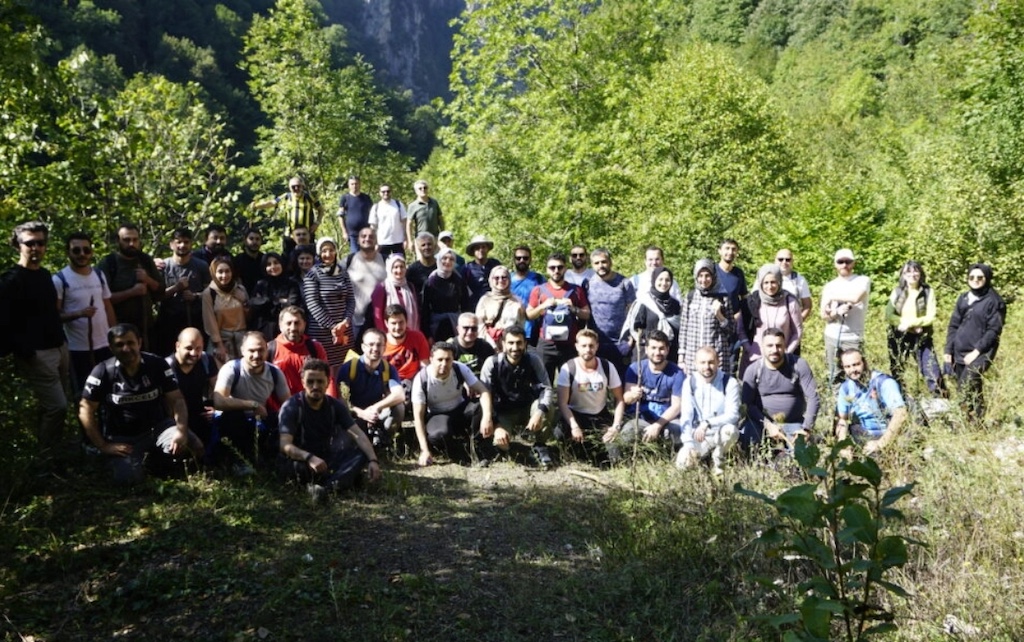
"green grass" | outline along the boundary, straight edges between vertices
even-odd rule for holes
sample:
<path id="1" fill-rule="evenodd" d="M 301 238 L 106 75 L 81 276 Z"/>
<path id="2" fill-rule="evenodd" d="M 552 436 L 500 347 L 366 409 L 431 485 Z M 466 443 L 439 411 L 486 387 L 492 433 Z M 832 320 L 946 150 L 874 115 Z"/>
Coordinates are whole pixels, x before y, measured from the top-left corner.
<path id="1" fill-rule="evenodd" d="M 482 470 L 443 464 L 420 471 L 411 460 L 388 465 L 382 484 L 319 507 L 310 506 L 303 491 L 260 475 L 250 482 L 199 476 L 179 481 L 152 481 L 135 490 L 111 489 L 98 469 L 68 448 L 60 475 L 37 476 L 18 413 L 11 412 L 0 430 L 0 479 L 5 500 L 0 509 L 0 630 L 6 640 L 166 640 L 340 640 L 768 640 L 776 637 L 749 618 L 788 610 L 788 600 L 765 594 L 750 578 L 759 574 L 793 587 L 806 573 L 801 564 L 767 556 L 752 540 L 772 519 L 768 509 L 731 491 L 733 484 L 775 494 L 796 481 L 785 473 L 759 466 L 733 465 L 719 483 L 703 471 L 677 472 L 665 459 L 643 458 L 635 466 L 600 472 L 574 463 L 546 474 L 503 462 Z M 939 640 L 948 614 L 981 629 L 980 640 L 1016 640 L 1024 629 L 1024 525 L 1019 517 L 1024 493 L 1024 434 L 1018 421 L 1024 366 L 1014 355 L 1024 349 L 1020 320 L 1013 318 L 1004 334 L 1004 346 L 987 386 L 991 406 L 987 426 L 967 426 L 960 417 L 914 430 L 879 460 L 891 485 L 917 481 L 914 497 L 901 505 L 909 520 L 900 530 L 925 543 L 896 579 L 915 596 L 893 602 L 901 629 L 888 640 Z M 809 339 L 804 353 L 820 372 L 820 345 Z M 612 488 L 568 473 L 568 469 L 585 470 Z M 887 365 L 877 341 L 868 352 L 876 364 Z"/>

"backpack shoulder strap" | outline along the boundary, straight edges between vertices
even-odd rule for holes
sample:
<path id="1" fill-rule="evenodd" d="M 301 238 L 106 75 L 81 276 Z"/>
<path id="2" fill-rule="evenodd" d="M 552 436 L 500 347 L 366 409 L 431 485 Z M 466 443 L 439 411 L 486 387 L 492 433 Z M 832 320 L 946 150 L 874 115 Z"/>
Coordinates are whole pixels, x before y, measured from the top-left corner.
<path id="1" fill-rule="evenodd" d="M 305 344 L 308 354 L 309 358 L 317 358 L 316 341 L 310 337 L 307 337 Z"/>
<path id="2" fill-rule="evenodd" d="M 233 376 L 233 380 L 230 392 L 231 396 L 234 397 L 240 379 L 241 373 L 241 363 L 240 359 L 235 359 L 231 361 L 232 366 Z"/>
<path id="3" fill-rule="evenodd" d="M 276 351 L 277 343 L 275 338 L 268 343 L 266 361 L 272 364 L 276 356 Z"/>
<path id="4" fill-rule="evenodd" d="M 575 356 L 567 362 L 567 370 L 569 377 L 569 385 L 570 391 L 573 386 L 576 373 L 576 367 Z"/>

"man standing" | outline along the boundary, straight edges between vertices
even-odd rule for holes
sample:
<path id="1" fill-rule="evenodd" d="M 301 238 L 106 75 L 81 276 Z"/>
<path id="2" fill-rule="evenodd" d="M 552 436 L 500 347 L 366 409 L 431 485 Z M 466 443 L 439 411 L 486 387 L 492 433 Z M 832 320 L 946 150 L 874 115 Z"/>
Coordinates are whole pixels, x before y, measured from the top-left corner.
<path id="1" fill-rule="evenodd" d="M 67 405 L 65 382 L 68 378 L 69 356 L 57 304 L 58 299 L 51 275 L 42 265 L 48 241 L 48 227 L 39 220 L 20 224 L 15 227 L 10 242 L 19 252 L 18 263 L 4 273 L 0 290 L 6 332 L 1 333 L 4 344 L 0 354 L 13 353 L 15 367 L 26 379 L 38 402 L 40 417 L 36 425 L 36 437 L 42 449 L 50 449 L 58 444 L 62 436 Z"/>
<path id="2" fill-rule="evenodd" d="M 315 236 L 322 214 L 322 207 L 319 201 L 308 192 L 302 177 L 294 176 L 289 179 L 287 192 L 277 197 L 253 204 L 252 209 L 264 209 L 275 208 L 283 204 L 285 209 L 286 227 L 286 233 L 283 242 L 283 255 L 288 255 L 295 246 L 291 238 L 291 234 L 296 227 L 303 226 L 309 230 L 311 236 Z M 201 257 L 209 262 L 213 257 Z"/>
<path id="3" fill-rule="evenodd" d="M 348 178 L 348 187 L 349 191 L 341 196 L 337 214 L 341 221 L 341 227 L 345 241 L 349 243 L 351 253 L 359 250 L 357 241 L 359 232 L 370 224 L 370 210 L 374 206 L 370 196 L 361 192 L 361 181 L 359 176 L 351 175 Z"/>
<path id="4" fill-rule="evenodd" d="M 812 435 L 819 407 L 819 398 L 814 377 L 807 362 L 798 356 L 786 354 L 786 341 L 784 332 L 777 328 L 767 328 L 762 335 L 761 342 L 762 359 L 750 366 L 744 374 L 742 388 L 742 400 L 747 409 L 747 421 L 741 431 L 740 440 L 743 447 L 748 450 L 756 449 L 766 435 L 770 440 L 769 445 L 781 444 L 786 451 L 791 452 L 797 437 L 801 435 L 805 437 Z"/>
<path id="5" fill-rule="evenodd" d="M 540 467 L 549 468 L 554 464 L 546 443 L 553 437 L 552 427 L 557 407 L 554 392 L 542 361 L 536 354 L 527 352 L 527 338 L 522 328 L 515 326 L 505 329 L 502 338 L 503 351 L 487 359 L 482 368 L 480 378 L 491 392 L 494 411 L 493 432 L 489 433 L 482 429 L 481 434 L 483 441 L 481 460 L 492 458 L 493 447 L 504 453 L 509 450 L 513 436 L 518 434 L 530 436 L 533 441 L 533 453 Z"/>
<path id="6" fill-rule="evenodd" d="M 342 387 L 348 387 L 348 402 L 357 424 L 370 438 L 374 448 L 378 449 L 389 447 L 402 424 L 405 416 L 406 393 L 396 368 L 382 358 L 387 340 L 383 332 L 375 328 L 367 328 L 362 337 L 362 356 L 348 361 L 338 370 L 339 397 L 343 397 Z"/>
<path id="7" fill-rule="evenodd" d="M 682 469 L 690 468 L 710 454 L 712 459 L 712 472 L 716 475 L 722 475 L 722 459 L 735 445 L 738 439 L 738 425 L 740 418 L 741 388 L 736 379 L 720 369 L 718 354 L 712 346 L 704 346 L 697 351 L 694 361 L 695 371 L 684 385 L 681 414 L 682 446 L 676 458 L 676 467 Z"/>
<path id="8" fill-rule="evenodd" d="M 421 179 L 414 182 L 414 189 L 416 193 L 416 199 L 410 204 L 406 235 L 409 245 L 408 249 L 411 256 L 413 256 L 413 239 L 422 233 L 429 233 L 436 237 L 444 228 L 442 211 L 437 201 L 429 195 L 429 187 L 426 181 Z"/>
<path id="9" fill-rule="evenodd" d="M 423 287 L 431 273 L 437 268 L 436 254 L 437 250 L 437 244 L 434 235 L 428 232 L 421 232 L 415 238 L 418 260 L 408 265 L 406 278 L 416 293 L 418 297 L 422 296 Z"/>
<path id="10" fill-rule="evenodd" d="M 897 382 L 886 374 L 870 369 L 860 349 L 851 349 L 842 352 L 841 361 L 846 378 L 838 390 L 836 411 L 839 418 L 836 429 L 837 440 L 842 440 L 850 436 L 864 444 L 864 453 L 870 454 L 883 449 L 898 436 L 907 420 L 908 411 Z"/>
<path id="11" fill-rule="evenodd" d="M 249 227 L 244 230 L 244 240 L 243 251 L 233 257 L 234 278 L 240 279 L 250 296 L 254 293 L 256 284 L 260 279 L 265 278 L 266 274 L 262 263 L 263 255 L 261 248 L 263 241 L 262 232 L 258 229 Z"/>
<path id="12" fill-rule="evenodd" d="M 406 228 L 405 223 L 408 217 L 405 207 L 400 200 L 392 198 L 391 188 L 385 184 L 380 186 L 380 200 L 372 206 L 369 216 L 369 224 L 377 234 L 379 250 L 385 261 L 392 254 L 403 254 L 406 239 L 405 232 Z"/>
<path id="13" fill-rule="evenodd" d="M 279 315 L 280 334 L 268 345 L 267 360 L 280 369 L 285 378 L 290 394 L 296 394 L 303 390 L 302 373 L 303 363 L 310 358 L 328 360 L 324 346 L 306 334 L 306 315 L 300 307 L 292 305 L 283 308 Z M 332 384 L 329 391 L 335 391 Z"/>
<path id="14" fill-rule="evenodd" d="M 667 335 L 656 329 L 649 333 L 645 349 L 647 358 L 640 362 L 631 364 L 625 374 L 624 402 L 632 407 L 627 409 L 627 417 L 631 417 L 616 438 L 616 456 L 624 448 L 631 447 L 637 436 L 642 435 L 643 442 L 655 442 L 664 437 L 668 437 L 676 444 L 680 444 L 681 432 L 678 420 L 681 408 L 682 388 L 685 376 L 680 367 L 668 358 L 670 341 Z"/>
<path id="15" fill-rule="evenodd" d="M 79 409 L 79 418 L 89 440 L 108 459 L 115 483 L 130 484 L 141 482 L 145 477 L 147 465 L 156 475 L 174 474 L 187 453 L 197 458 L 202 455 L 203 444 L 196 434 L 189 432 L 186 404 L 168 365 L 158 356 L 142 352 L 137 329 L 129 324 L 117 324 L 108 332 L 108 341 L 114 356 L 96 366 L 87 379 Z M 103 426 L 97 416 L 102 405 Z"/>
<path id="16" fill-rule="evenodd" d="M 570 251 L 570 257 L 571 268 L 566 270 L 565 280 L 576 285 L 583 286 L 586 281 L 595 275 L 595 270 L 590 268 L 587 263 L 588 259 L 587 249 L 584 245 L 579 244 L 572 247 Z"/>
<path id="17" fill-rule="evenodd" d="M 480 321 L 474 313 L 467 312 L 461 314 L 458 318 L 457 338 L 453 346 L 456 361 L 468 367 L 476 376 L 480 376 L 481 369 L 486 359 L 495 354 L 494 348 L 486 341 L 479 338 Z"/>
<path id="18" fill-rule="evenodd" d="M 530 295 L 526 318 L 533 320 L 541 319 L 537 350 L 551 379 L 562 364 L 575 356 L 575 343 L 577 331 L 590 319 L 590 309 L 585 291 L 579 286 L 565 281 L 564 275 L 566 267 L 565 255 L 559 252 L 550 254 L 546 262 L 548 281 L 535 287 Z"/>
<path id="19" fill-rule="evenodd" d="M 216 256 L 227 255 L 230 259 L 230 254 L 226 248 L 227 240 L 227 229 L 222 225 L 214 223 L 207 226 L 204 231 L 204 245 L 194 253 L 195 257 L 209 265 Z"/>
<path id="20" fill-rule="evenodd" d="M 349 278 L 352 283 L 354 298 L 354 308 L 352 322 L 353 339 L 358 346 L 363 329 L 372 322 L 371 298 L 377 286 L 386 279 L 385 260 L 377 248 L 376 233 L 372 227 L 366 226 L 358 231 L 358 250 L 349 256 L 346 263 Z"/>
<path id="21" fill-rule="evenodd" d="M 825 360 L 826 366 L 834 376 L 830 376 L 834 384 L 842 377 L 840 372 L 835 371 L 838 351 L 863 350 L 864 333 L 871 282 L 867 276 L 854 274 L 855 260 L 854 253 L 850 249 L 844 248 L 835 252 L 834 261 L 838 276 L 824 286 L 821 295 L 820 317 L 826 321 L 824 337 L 826 356 Z"/>
<path id="22" fill-rule="evenodd" d="M 53 276 L 53 284 L 57 292 L 58 306 L 68 342 L 72 377 L 72 389 L 76 396 L 81 392 L 87 377 L 96 364 L 113 356 L 108 348 L 107 332 L 111 326 L 117 324 L 111 301 L 111 295 L 103 273 L 92 268 L 93 250 L 91 237 L 83 232 L 76 232 L 67 237 L 66 248 L 69 264 Z"/>
<path id="23" fill-rule="evenodd" d="M 744 273 L 742 269 L 735 265 L 739 252 L 738 242 L 730 238 L 725 238 L 721 242 L 718 248 L 720 259 L 716 267 L 719 287 L 721 291 L 729 297 L 731 308 L 735 313 L 738 322 L 741 308 L 740 302 L 747 296 L 748 291 Z"/>
<path id="24" fill-rule="evenodd" d="M 139 330 L 143 349 L 150 349 L 150 331 L 152 324 L 152 308 L 153 300 L 162 298 L 164 293 L 164 281 L 153 260 L 149 255 L 141 251 L 140 230 L 135 224 L 125 223 L 119 227 L 117 234 L 118 250 L 106 257 L 99 266 L 104 273 L 111 293 L 111 299 L 118 322 L 129 323 Z"/>
<path id="25" fill-rule="evenodd" d="M 544 283 L 545 279 L 538 273 L 531 270 L 532 256 L 532 249 L 524 244 L 513 249 L 514 270 L 511 274 L 510 287 L 513 294 L 525 305 L 529 302 L 530 296 L 534 288 Z M 523 327 L 529 344 L 536 345 L 537 341 L 537 335 L 535 331 L 539 326 L 527 318 Z"/>
<path id="26" fill-rule="evenodd" d="M 241 345 L 242 358 L 227 362 L 219 371 L 213 394 L 215 408 L 223 412 L 220 418 L 220 433 L 222 438 L 230 442 L 234 462 L 233 471 L 237 476 L 246 476 L 254 473 L 250 463 L 257 461 L 256 434 L 259 434 L 259 453 L 266 455 L 276 454 L 279 448 L 277 438 L 277 410 L 291 396 L 283 373 L 275 366 L 266 362 L 267 344 L 261 332 L 253 331 L 246 334 Z"/>
<path id="27" fill-rule="evenodd" d="M 192 232 L 187 228 L 179 228 L 173 231 L 170 246 L 173 253 L 171 257 L 163 260 L 164 283 L 165 287 L 163 299 L 160 304 L 154 341 L 156 354 L 167 354 L 172 350 L 179 333 L 185 328 L 202 326 L 202 308 L 201 293 L 209 285 L 211 278 L 208 264 L 195 256 L 192 250 L 193 244 Z"/>
<path id="28" fill-rule="evenodd" d="M 328 362 L 318 359 L 308 359 L 303 366 L 301 374 L 303 390 L 286 401 L 280 411 L 280 444 L 279 471 L 285 476 L 309 483 L 308 490 L 312 499 L 317 502 L 326 499 L 326 493 L 353 488 L 365 467 L 372 483 L 382 476 L 378 459 L 366 435 L 355 423 L 344 403 L 325 394 L 331 377 Z"/>
<path id="29" fill-rule="evenodd" d="M 644 258 L 645 270 L 629 278 L 633 284 L 638 297 L 647 296 L 650 292 L 653 286 L 653 276 L 655 268 L 664 267 L 664 255 L 663 251 L 659 246 L 651 245 L 646 248 Z M 670 296 L 678 301 L 682 301 L 680 290 L 677 281 L 673 280 L 670 291 Z"/>
<path id="30" fill-rule="evenodd" d="M 621 375 L 625 371 L 624 356 L 629 353 L 629 343 L 622 339 L 623 328 L 630 306 L 636 301 L 636 294 L 632 284 L 628 278 L 612 270 L 612 259 L 607 249 L 599 248 L 590 253 L 594 275 L 587 280 L 583 286 L 590 304 L 591 316 L 599 338 L 598 355 L 613 364 Z"/>
<path id="31" fill-rule="evenodd" d="M 204 340 L 202 334 L 198 329 L 189 327 L 181 331 L 174 346 L 174 351 L 165 360 L 170 369 L 186 405 L 189 430 L 197 436 L 206 447 L 206 455 L 212 455 L 213 445 L 212 424 L 214 416 L 212 393 L 218 372 L 215 361 L 212 356 L 204 351 Z"/>
<path id="32" fill-rule="evenodd" d="M 625 408 L 621 380 L 615 368 L 597 356 L 598 340 L 597 333 L 590 329 L 583 329 L 576 335 L 575 344 L 577 356 L 570 360 L 559 369 L 556 384 L 561 421 L 555 429 L 555 437 L 562 441 L 571 441 L 588 454 L 594 463 L 603 463 L 606 458 L 593 447 L 593 442 L 600 440 L 604 444 L 610 444 L 618 434 L 623 421 Z M 609 392 L 615 403 L 614 412 L 609 412 L 607 408 Z"/>
<path id="33" fill-rule="evenodd" d="M 776 262 L 779 266 L 783 274 L 782 288 L 797 298 L 801 304 L 801 320 L 806 321 L 812 310 L 812 301 L 810 287 L 805 277 L 793 269 L 794 262 L 792 250 L 786 249 L 780 249 L 776 254 Z"/>
<path id="34" fill-rule="evenodd" d="M 469 293 L 469 298 L 464 309 L 475 310 L 481 297 L 490 290 L 489 279 L 491 270 L 501 264 L 498 260 L 488 257 L 489 252 L 493 249 L 494 243 L 484 235 L 476 235 L 466 247 L 466 252 L 474 258 L 463 266 L 461 272 Z"/>
<path id="35" fill-rule="evenodd" d="M 463 437 L 469 440 L 476 439 L 476 433 L 493 434 L 493 411 L 490 391 L 467 367 L 454 361 L 454 351 L 451 343 L 439 342 L 432 347 L 430 363 L 418 372 L 412 384 L 411 395 L 415 430 L 420 449 L 418 462 L 421 467 L 433 463 L 431 448 L 443 451 L 452 459 L 456 437 Z M 466 396 L 466 388 L 474 393 L 473 397 Z"/>

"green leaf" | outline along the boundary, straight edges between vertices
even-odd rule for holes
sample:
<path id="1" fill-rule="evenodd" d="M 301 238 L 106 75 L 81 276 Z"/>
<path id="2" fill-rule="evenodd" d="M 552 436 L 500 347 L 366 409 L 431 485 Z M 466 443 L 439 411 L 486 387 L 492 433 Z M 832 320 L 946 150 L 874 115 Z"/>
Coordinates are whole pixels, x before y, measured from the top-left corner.
<path id="1" fill-rule="evenodd" d="M 894 594 L 904 598 L 909 598 L 913 597 L 908 591 L 901 586 L 888 581 L 879 579 L 875 581 L 876 585 L 885 589 Z"/>
<path id="2" fill-rule="evenodd" d="M 806 470 L 816 467 L 820 456 L 820 451 L 818 447 L 812 443 L 808 443 L 803 435 L 798 436 L 794 449 L 794 457 L 800 466 Z"/>
<path id="3" fill-rule="evenodd" d="M 817 638 L 826 640 L 830 638 L 831 618 L 837 612 L 834 608 L 835 603 L 830 600 L 812 596 L 806 598 L 800 606 L 801 620 L 807 632 Z M 838 612 L 842 613 L 841 606 Z"/>
<path id="4" fill-rule="evenodd" d="M 762 493 L 744 488 L 741 483 L 738 482 L 734 484 L 733 489 L 736 493 L 753 498 L 773 506 L 776 504 L 776 500 Z"/>
<path id="5" fill-rule="evenodd" d="M 867 638 L 879 634 L 895 632 L 898 628 L 894 623 L 888 622 L 884 622 L 869 627 L 864 630 L 862 637 Z"/>
<path id="6" fill-rule="evenodd" d="M 817 484 L 801 484 L 788 489 L 778 496 L 775 502 L 776 508 L 781 515 L 793 518 L 806 526 L 817 526 L 821 520 L 820 516 L 822 504 L 815 495 Z"/>
<path id="7" fill-rule="evenodd" d="M 850 474 L 863 478 L 876 487 L 881 484 L 882 477 L 882 473 L 878 465 L 873 459 L 867 458 L 868 459 L 857 460 L 850 462 L 845 465 L 844 470 Z"/>
<path id="8" fill-rule="evenodd" d="M 877 536 L 877 528 L 873 517 L 867 508 L 859 504 L 847 504 L 840 512 L 841 519 L 846 524 L 846 528 L 842 529 L 839 534 L 840 540 L 850 544 L 853 540 L 869 545 L 875 543 Z"/>
<path id="9" fill-rule="evenodd" d="M 911 494 L 916 484 L 912 482 L 912 483 L 892 488 L 886 491 L 883 495 L 881 503 L 881 507 L 888 507 L 898 501 L 906 495 Z"/>
<path id="10" fill-rule="evenodd" d="M 884 567 L 888 568 L 905 565 L 908 560 L 908 553 L 905 541 L 901 536 L 888 536 L 879 540 L 878 544 L 875 551 L 875 557 Z"/>

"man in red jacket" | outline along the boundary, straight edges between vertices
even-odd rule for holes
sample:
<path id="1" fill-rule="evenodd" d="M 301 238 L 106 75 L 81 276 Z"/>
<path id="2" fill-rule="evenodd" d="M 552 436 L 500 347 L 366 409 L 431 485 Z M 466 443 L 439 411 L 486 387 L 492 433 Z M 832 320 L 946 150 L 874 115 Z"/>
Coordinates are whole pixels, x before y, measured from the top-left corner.
<path id="1" fill-rule="evenodd" d="M 284 308 L 279 315 L 279 325 L 281 332 L 268 346 L 267 360 L 277 366 L 284 375 L 291 395 L 303 391 L 302 368 L 307 358 L 311 357 L 326 360 L 327 356 L 324 347 L 305 333 L 307 325 L 304 311 L 300 307 L 292 305 Z M 338 396 L 332 381 L 327 393 L 332 396 Z"/>

